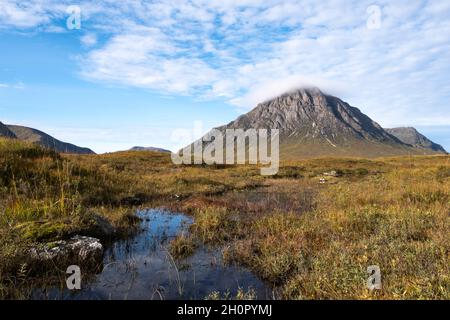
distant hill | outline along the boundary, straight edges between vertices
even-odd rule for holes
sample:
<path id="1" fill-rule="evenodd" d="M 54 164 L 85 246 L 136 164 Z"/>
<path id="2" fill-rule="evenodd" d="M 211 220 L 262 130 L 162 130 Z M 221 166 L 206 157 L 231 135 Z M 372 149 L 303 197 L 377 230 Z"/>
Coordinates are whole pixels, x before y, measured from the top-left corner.
<path id="1" fill-rule="evenodd" d="M 95 154 L 91 149 L 79 147 L 75 145 L 58 140 L 47 134 L 41 131 L 35 129 L 22 126 L 14 125 L 6 125 L 10 132 L 12 132 L 17 139 L 29 142 L 38 144 L 44 147 L 63 153 L 86 154 Z"/>
<path id="2" fill-rule="evenodd" d="M 397 138 L 401 141 L 416 148 L 421 148 L 438 152 L 447 152 L 441 145 L 437 144 L 430 140 L 419 132 L 413 127 L 399 127 L 397 128 L 391 128 L 385 129 L 386 131 Z"/>
<path id="3" fill-rule="evenodd" d="M 16 138 L 16 137 L 12 131 L 5 125 L 1 122 L 0 123 L 0 137 Z"/>
<path id="4" fill-rule="evenodd" d="M 169 150 L 164 149 L 160 148 L 153 147 L 149 147 L 135 146 L 136 147 L 132 147 L 129 151 L 151 151 L 160 152 L 171 153 L 171 151 Z"/>
<path id="5" fill-rule="evenodd" d="M 380 125 L 356 108 L 336 97 L 323 93 L 317 88 L 302 88 L 282 95 L 257 105 L 254 109 L 226 125 L 216 128 L 224 133 L 226 129 L 280 129 L 280 159 L 291 160 L 302 158 L 329 156 L 345 156 L 368 157 L 388 156 L 412 154 L 429 154 L 442 153 L 441 149 L 425 148 L 404 142 L 399 138 L 383 129 Z M 204 138 L 208 141 L 211 133 L 207 133 Z"/>

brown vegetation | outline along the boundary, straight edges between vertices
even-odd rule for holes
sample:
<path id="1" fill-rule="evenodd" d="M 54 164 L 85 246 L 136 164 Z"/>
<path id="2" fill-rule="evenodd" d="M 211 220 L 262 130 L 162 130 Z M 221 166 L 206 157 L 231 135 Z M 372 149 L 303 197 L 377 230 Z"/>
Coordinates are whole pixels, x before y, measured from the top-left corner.
<path id="1" fill-rule="evenodd" d="M 284 163 L 277 177 L 262 177 L 255 166 L 176 166 L 171 163 L 169 154 L 152 152 L 125 152 L 100 155 L 61 155 L 21 142 L 2 138 L 0 145 L 0 296 L 10 296 L 12 287 L 20 286 L 20 281 L 30 274 L 32 266 L 26 265 L 26 248 L 33 243 L 48 242 L 78 234 L 103 236 L 96 226 L 97 216 L 105 218 L 117 232 L 112 237 L 127 235 L 136 223 L 132 213 L 135 206 L 164 207 L 181 210 L 194 216 L 194 221 L 189 234 L 174 240 L 170 248 L 172 255 L 183 257 L 192 253 L 197 245 L 203 244 L 223 247 L 224 260 L 245 265 L 261 277 L 279 288 L 284 299 L 368 299 L 372 298 L 415 299 L 450 299 L 449 253 L 450 177 L 450 159 L 447 155 L 367 159 L 314 159 Z M 383 290 L 371 293 L 365 286 L 368 265 L 379 265 L 382 272 Z M 333 170 L 338 173 L 338 177 L 322 175 Z M 324 185 L 319 183 L 320 178 L 326 178 Z"/>

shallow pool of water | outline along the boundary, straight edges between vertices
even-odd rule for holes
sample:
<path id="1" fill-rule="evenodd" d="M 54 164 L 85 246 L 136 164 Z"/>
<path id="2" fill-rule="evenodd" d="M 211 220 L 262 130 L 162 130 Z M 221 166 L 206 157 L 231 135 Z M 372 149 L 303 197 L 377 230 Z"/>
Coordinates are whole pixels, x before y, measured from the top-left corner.
<path id="1" fill-rule="evenodd" d="M 212 292 L 217 291 L 223 296 L 228 292 L 233 298 L 236 294 L 239 288 L 246 292 L 250 289 L 254 291 L 259 299 L 270 299 L 272 295 L 272 289 L 246 269 L 235 265 L 223 265 L 220 251 L 204 248 L 200 248 L 191 256 L 185 259 L 174 261 L 168 253 L 167 248 L 169 242 L 179 234 L 188 231 L 188 226 L 192 223 L 192 219 L 182 214 L 178 214 L 156 209 L 139 211 L 138 216 L 142 218 L 141 231 L 137 235 L 129 239 L 116 242 L 106 249 L 103 262 L 104 266 L 103 271 L 87 283 L 82 283 L 82 290 L 74 291 L 56 289 L 38 290 L 34 292 L 34 298 L 48 299 L 197 299 L 203 299 Z"/>

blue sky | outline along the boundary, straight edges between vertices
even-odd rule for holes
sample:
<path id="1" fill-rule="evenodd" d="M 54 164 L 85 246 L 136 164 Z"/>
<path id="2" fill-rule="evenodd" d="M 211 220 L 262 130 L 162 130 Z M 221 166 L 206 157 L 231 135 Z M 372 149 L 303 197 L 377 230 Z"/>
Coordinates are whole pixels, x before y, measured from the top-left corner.
<path id="1" fill-rule="evenodd" d="M 188 142 L 173 138 L 173 133 L 182 128 L 191 130 L 200 121 L 203 127 L 192 133 L 192 140 L 215 126 L 229 122 L 258 103 L 291 89 L 304 85 L 314 85 L 349 102 L 385 127 L 413 126 L 450 151 L 450 3 L 446 1 L 314 1 L 244 0 L 104 1 L 0 0 L 0 122 L 32 126 L 47 132 L 62 140 L 89 147 L 98 152 L 121 150 L 136 145 L 164 147 L 173 150 Z M 80 8 L 80 28 L 69 29 L 66 20 L 79 17 L 68 7 L 75 4 Z"/>

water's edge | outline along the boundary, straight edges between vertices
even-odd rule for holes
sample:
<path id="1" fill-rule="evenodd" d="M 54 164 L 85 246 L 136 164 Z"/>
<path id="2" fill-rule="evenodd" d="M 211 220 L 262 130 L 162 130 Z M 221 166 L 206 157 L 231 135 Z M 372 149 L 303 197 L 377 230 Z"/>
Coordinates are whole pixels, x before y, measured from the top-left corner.
<path id="1" fill-rule="evenodd" d="M 170 241 L 182 233 L 188 233 L 188 228 L 193 219 L 181 213 L 174 213 L 159 209 L 147 209 L 136 213 L 141 219 L 141 231 L 131 238 L 115 242 L 105 250 L 103 261 L 103 271 L 82 285 L 82 290 L 72 291 L 67 289 L 53 288 L 39 289 L 34 291 L 33 298 L 38 299 L 111 299 L 115 300 L 132 299 L 204 299 L 214 293 L 216 298 L 234 298 L 238 291 L 252 293 L 257 299 L 270 299 L 272 295 L 271 288 L 245 268 L 235 265 L 223 265 L 221 251 L 203 247 L 198 248 L 193 255 L 185 259 L 174 261 L 168 252 L 167 247 Z"/>

